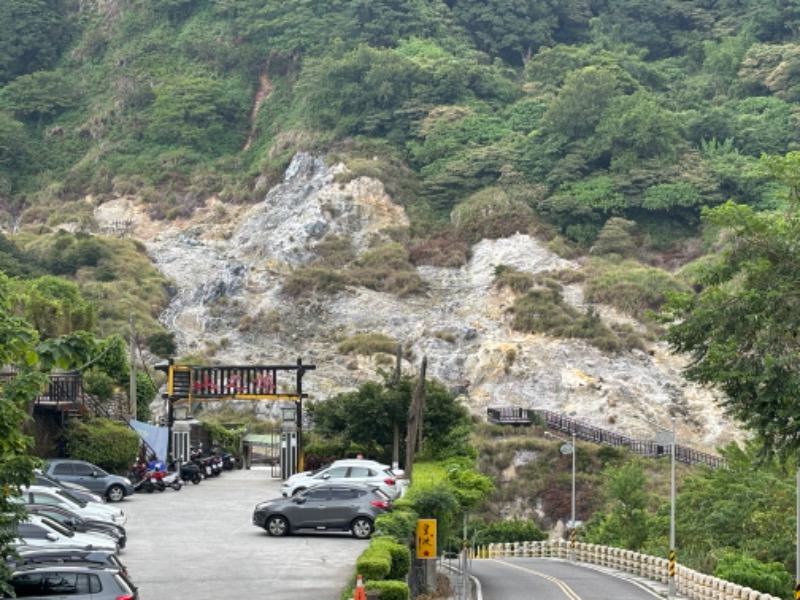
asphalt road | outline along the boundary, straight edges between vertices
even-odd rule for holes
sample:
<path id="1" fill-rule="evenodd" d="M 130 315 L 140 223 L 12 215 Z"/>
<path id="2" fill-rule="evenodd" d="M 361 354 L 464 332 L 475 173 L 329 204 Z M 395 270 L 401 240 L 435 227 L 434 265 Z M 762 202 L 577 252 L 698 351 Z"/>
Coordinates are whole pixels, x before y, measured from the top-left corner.
<path id="1" fill-rule="evenodd" d="M 480 581 L 483 600 L 529 600 L 533 598 L 540 600 L 589 600 L 650 600 L 664 597 L 651 588 L 629 578 L 623 578 L 621 574 L 563 560 L 524 558 L 507 558 L 491 560 L 474 560 L 471 564 L 471 574 Z"/>
<path id="2" fill-rule="evenodd" d="M 311 533 L 274 539 L 250 522 L 256 503 L 279 496 L 280 479 L 271 477 L 271 468 L 254 468 L 250 470 L 226 471 L 197 485 L 187 484 L 178 492 L 171 489 L 151 494 L 137 494 L 117 504 L 127 515 L 128 544 L 120 557 L 138 588 L 141 600 L 185 599 L 200 600 L 233 600 L 263 598 L 274 600 L 339 600 L 343 589 L 353 572 L 356 559 L 369 543 L 357 540 L 346 534 Z"/>

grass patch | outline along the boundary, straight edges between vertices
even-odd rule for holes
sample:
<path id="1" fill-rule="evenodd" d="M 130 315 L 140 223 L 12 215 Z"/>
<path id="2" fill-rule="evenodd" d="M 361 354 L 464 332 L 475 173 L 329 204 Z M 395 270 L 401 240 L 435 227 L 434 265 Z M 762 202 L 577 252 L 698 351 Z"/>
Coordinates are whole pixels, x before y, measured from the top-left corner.
<path id="1" fill-rule="evenodd" d="M 382 333 L 367 333 L 354 335 L 338 344 L 338 351 L 343 354 L 373 355 L 379 353 L 391 355 L 395 354 L 398 347 L 398 342 Z"/>
<path id="2" fill-rule="evenodd" d="M 617 262 L 596 259 L 587 264 L 587 278 L 585 284 L 585 294 L 588 301 L 610 305 L 625 313 L 643 321 L 651 320 L 648 313 L 660 310 L 667 292 L 687 292 L 691 291 L 687 285 L 664 270 L 643 265 L 633 260 Z"/>

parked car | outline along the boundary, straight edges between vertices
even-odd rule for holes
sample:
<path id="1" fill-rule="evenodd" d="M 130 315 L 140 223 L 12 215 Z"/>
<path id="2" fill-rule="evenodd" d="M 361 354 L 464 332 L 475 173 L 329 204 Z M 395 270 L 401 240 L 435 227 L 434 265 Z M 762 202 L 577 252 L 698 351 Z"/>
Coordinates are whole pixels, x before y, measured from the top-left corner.
<path id="1" fill-rule="evenodd" d="M 13 568 L 27 565 L 85 563 L 93 563 L 117 567 L 128 575 L 127 569 L 115 552 L 108 550 L 92 550 L 77 548 L 42 548 L 33 546 L 24 545 L 15 547 L 18 556 L 7 557 L 6 561 L 9 566 Z"/>
<path id="2" fill-rule="evenodd" d="M 362 483 L 377 486 L 392 499 L 396 499 L 400 494 L 400 489 L 397 484 L 397 477 L 389 466 L 375 461 L 364 459 L 342 459 L 314 471 L 305 471 L 291 476 L 281 485 L 281 492 L 284 497 L 292 496 L 321 483 Z"/>
<path id="3" fill-rule="evenodd" d="M 24 505 L 30 514 L 45 516 L 78 533 L 100 533 L 115 539 L 120 549 L 124 549 L 127 541 L 127 536 L 125 528 L 110 521 L 82 517 L 73 511 L 59 506 L 35 504 Z"/>
<path id="4" fill-rule="evenodd" d="M 15 533 L 18 545 L 42 547 L 66 547 L 103 550 L 118 551 L 118 546 L 115 540 L 103 534 L 87 533 L 79 533 L 72 531 L 59 523 L 47 517 L 38 515 L 28 515 L 26 520 L 10 525 Z"/>
<path id="5" fill-rule="evenodd" d="M 44 470 L 46 474 L 61 482 L 75 483 L 81 485 L 113 502 L 117 502 L 134 493 L 134 487 L 128 478 L 108 473 L 102 469 L 86 461 L 70 459 L 52 459 L 47 461 Z"/>
<path id="6" fill-rule="evenodd" d="M 21 498 L 24 504 L 46 504 L 64 507 L 75 512 L 84 517 L 111 521 L 121 526 L 125 525 L 127 518 L 122 510 L 109 504 L 91 503 L 82 502 L 63 489 L 34 486 L 30 486 L 22 489 Z"/>
<path id="7" fill-rule="evenodd" d="M 51 477 L 43 472 L 39 469 L 34 469 L 34 476 L 35 478 L 32 484 L 45 487 L 54 487 L 66 490 L 72 495 L 85 502 L 93 502 L 102 503 L 106 501 L 104 497 L 96 494 L 84 486 L 69 482 L 61 482 Z"/>
<path id="8" fill-rule="evenodd" d="M 282 536 L 301 529 L 350 531 L 354 537 L 361 539 L 369 538 L 374 530 L 374 525 L 376 518 L 392 508 L 392 500 L 378 488 L 364 484 L 344 483 L 321 483 L 296 495 L 286 498 L 279 498 L 260 503 L 255 508 L 252 520 L 253 524 L 264 529 L 272 536 Z"/>
<path id="9" fill-rule="evenodd" d="M 120 568 L 88 563 L 52 564 L 33 564 L 17 567 L 14 571 L 9 582 L 18 597 L 40 598 L 67 597 L 71 600 L 138 600 L 138 590 Z"/>

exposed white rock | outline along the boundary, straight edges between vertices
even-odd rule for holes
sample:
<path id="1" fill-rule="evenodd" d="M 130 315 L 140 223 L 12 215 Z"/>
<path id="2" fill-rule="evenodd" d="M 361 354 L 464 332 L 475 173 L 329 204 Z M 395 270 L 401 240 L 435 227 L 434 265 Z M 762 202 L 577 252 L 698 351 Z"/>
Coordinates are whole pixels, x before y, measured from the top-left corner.
<path id="1" fill-rule="evenodd" d="M 634 351 L 618 355 L 606 354 L 581 341 L 525 334 L 510 330 L 507 312 L 514 299 L 507 292 L 491 288 L 495 267 L 502 264 L 532 273 L 556 269 L 577 269 L 580 265 L 557 257 L 528 235 L 518 234 L 502 240 L 485 240 L 475 245 L 470 263 L 458 269 L 423 267 L 418 270 L 428 286 L 426 295 L 404 299 L 360 288 L 299 303 L 281 296 L 280 289 L 284 276 L 313 258 L 313 247 L 328 234 L 348 236 L 360 252 L 391 228 L 408 224 L 402 208 L 393 204 L 377 180 L 362 178 L 341 185 L 334 180 L 344 165 L 328 166 L 319 158 L 301 154 L 294 159 L 282 183 L 270 190 L 263 202 L 246 211 L 210 205 L 190 222 L 160 226 L 143 217 L 132 204 L 102 204 L 97 218 L 132 218 L 134 235 L 143 240 L 157 266 L 175 282 L 176 293 L 162 320 L 176 333 L 181 355 L 217 347 L 216 358 L 227 364 L 286 364 L 299 358 L 317 367 L 304 378 L 304 390 L 314 399 L 324 399 L 378 376 L 374 358 L 341 356 L 335 349 L 338 341 L 357 333 L 382 332 L 411 349 L 414 359 L 403 366 L 408 373 L 418 368 L 421 357 L 428 356 L 428 373 L 460 393 L 469 409 L 479 414 L 495 404 L 554 410 L 575 419 L 634 437 L 649 438 L 655 431 L 636 416 L 667 426 L 676 410 L 679 442 L 707 451 L 743 436 L 738 427 L 724 416 L 712 393 L 687 382 L 681 377 L 682 359 L 669 354 L 664 345 L 654 343 L 648 352 Z M 584 307 L 581 286 L 569 286 L 563 297 L 578 307 Z M 628 319 L 607 307 L 596 307 L 603 318 Z"/>

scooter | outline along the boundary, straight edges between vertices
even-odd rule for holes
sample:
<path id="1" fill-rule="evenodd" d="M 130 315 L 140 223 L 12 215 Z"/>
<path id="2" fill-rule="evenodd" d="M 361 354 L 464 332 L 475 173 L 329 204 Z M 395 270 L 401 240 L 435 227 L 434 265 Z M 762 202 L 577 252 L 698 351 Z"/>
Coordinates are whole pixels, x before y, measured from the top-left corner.
<path id="1" fill-rule="evenodd" d="M 173 472 L 167 473 L 159 472 L 164 475 L 160 478 L 160 482 L 166 487 L 170 487 L 176 491 L 180 491 L 183 485 L 183 482 L 180 476 L 177 472 Z"/>
<path id="2" fill-rule="evenodd" d="M 200 468 L 195 463 L 190 462 L 180 464 L 180 478 L 185 482 L 191 481 L 194 484 L 199 484 L 203 479 L 203 478 L 200 472 Z M 176 472 L 176 465 L 174 461 L 170 463 L 169 472 Z"/>

